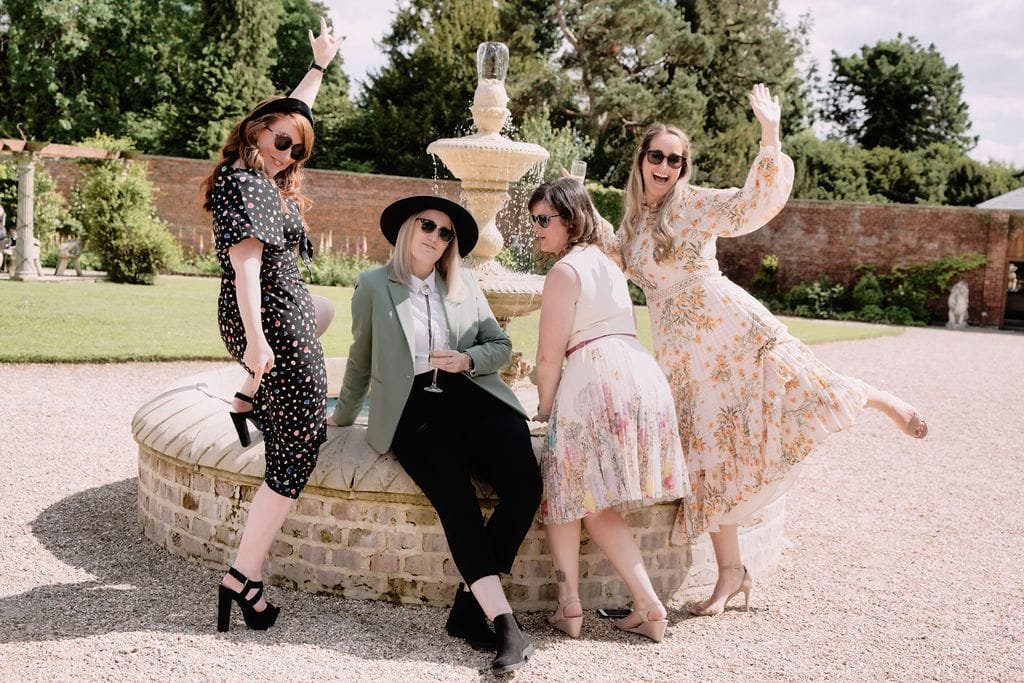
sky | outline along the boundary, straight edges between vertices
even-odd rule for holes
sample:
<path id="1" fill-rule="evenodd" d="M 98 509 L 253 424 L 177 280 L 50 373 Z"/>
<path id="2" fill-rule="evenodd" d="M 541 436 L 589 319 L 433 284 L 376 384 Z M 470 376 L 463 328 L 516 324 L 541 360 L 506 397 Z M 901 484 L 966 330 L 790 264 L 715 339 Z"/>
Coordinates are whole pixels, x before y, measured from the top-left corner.
<path id="1" fill-rule="evenodd" d="M 832 50 L 844 56 L 859 52 L 861 47 L 894 38 L 899 33 L 917 38 L 923 46 L 933 44 L 948 64 L 957 64 L 962 74 L 972 127 L 970 133 L 979 137 L 978 145 L 969 155 L 979 160 L 997 159 L 1024 169 L 1024 43 L 1019 36 L 1024 24 L 1024 0 L 857 0 L 780 0 L 780 7 L 788 24 L 795 24 L 804 13 L 811 13 L 810 53 L 827 76 Z M 376 44 L 388 30 L 399 0 L 324 0 L 338 33 L 348 36 L 342 48 L 346 70 L 356 93 L 360 83 L 386 63 Z"/>

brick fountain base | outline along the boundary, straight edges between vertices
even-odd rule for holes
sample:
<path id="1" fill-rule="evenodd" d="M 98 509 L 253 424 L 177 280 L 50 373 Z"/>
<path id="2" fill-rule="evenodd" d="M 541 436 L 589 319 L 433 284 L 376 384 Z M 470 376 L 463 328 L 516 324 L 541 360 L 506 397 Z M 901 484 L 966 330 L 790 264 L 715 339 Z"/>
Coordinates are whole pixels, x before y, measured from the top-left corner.
<path id="1" fill-rule="evenodd" d="M 378 455 L 365 443 L 365 423 L 346 428 L 329 428 L 315 472 L 271 549 L 266 582 L 312 592 L 409 604 L 449 605 L 459 578 L 434 509 L 390 454 Z M 223 570 L 234 554 L 253 494 L 263 480 L 263 443 L 257 432 L 250 448 L 241 448 L 227 414 L 229 399 L 243 380 L 243 370 L 234 364 L 183 379 L 160 393 L 138 409 L 131 428 L 139 447 L 138 515 L 144 535 L 171 553 Z M 677 603 L 707 595 L 716 578 L 713 554 L 707 534 L 692 546 L 671 546 L 668 541 L 677 506 L 661 504 L 628 513 L 624 517 L 636 534 L 655 587 L 664 601 Z M 557 592 L 542 526 L 535 522 L 504 585 L 515 609 L 532 610 L 551 609 Z M 783 546 L 784 496 L 764 510 L 760 524 L 741 529 L 740 540 L 747 566 L 756 578 L 775 571 Z M 627 605 L 627 590 L 610 565 L 585 535 L 581 556 L 581 598 L 586 608 Z M 345 360 L 329 359 L 330 387 L 339 387 Z M 478 492 L 485 510 L 494 504 L 491 489 L 478 483 Z M 537 399 L 528 384 L 520 393 L 527 408 Z M 540 438 L 533 439 L 539 453 Z"/>

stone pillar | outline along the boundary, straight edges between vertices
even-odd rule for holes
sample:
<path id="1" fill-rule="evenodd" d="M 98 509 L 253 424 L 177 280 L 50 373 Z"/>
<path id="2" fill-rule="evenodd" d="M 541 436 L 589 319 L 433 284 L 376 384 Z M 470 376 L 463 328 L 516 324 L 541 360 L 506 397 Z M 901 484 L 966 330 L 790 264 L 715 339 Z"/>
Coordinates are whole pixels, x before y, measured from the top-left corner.
<path id="1" fill-rule="evenodd" d="M 15 269 L 11 280 L 34 280 L 39 279 L 32 259 L 39 256 L 35 254 L 33 229 L 34 213 L 34 177 L 35 167 L 33 155 L 29 153 L 19 155 L 18 166 L 19 172 L 16 231 L 17 241 L 15 255 Z"/>

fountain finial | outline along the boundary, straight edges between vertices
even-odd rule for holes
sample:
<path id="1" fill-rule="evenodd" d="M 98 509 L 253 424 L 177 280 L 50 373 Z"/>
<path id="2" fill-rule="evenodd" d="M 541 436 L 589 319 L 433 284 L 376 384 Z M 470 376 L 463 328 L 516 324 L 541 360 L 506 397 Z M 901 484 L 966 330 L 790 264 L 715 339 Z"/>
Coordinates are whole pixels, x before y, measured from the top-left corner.
<path id="1" fill-rule="evenodd" d="M 543 281 L 539 276 L 520 273 L 508 273 L 494 258 L 503 247 L 504 241 L 495 224 L 495 216 L 510 198 L 507 191 L 510 182 L 517 181 L 534 165 L 547 159 L 550 154 L 539 145 L 511 140 L 499 134 L 510 114 L 507 106 L 508 98 L 504 83 L 508 68 L 509 50 L 503 43 L 488 42 L 480 44 L 477 50 L 478 83 L 471 109 L 478 133 L 458 138 L 436 140 L 427 147 L 427 152 L 436 155 L 461 182 L 463 200 L 480 227 L 480 238 L 466 262 L 474 271 L 497 319 L 504 327 L 513 316 L 525 314 L 539 307 Z"/>
<path id="2" fill-rule="evenodd" d="M 509 55 L 507 45 L 497 42 L 486 42 L 479 45 L 477 51 L 477 65 L 478 83 L 471 109 L 474 123 L 481 134 L 496 135 L 506 123 L 510 113 L 507 107 L 508 98 L 504 83 L 507 74 Z"/>

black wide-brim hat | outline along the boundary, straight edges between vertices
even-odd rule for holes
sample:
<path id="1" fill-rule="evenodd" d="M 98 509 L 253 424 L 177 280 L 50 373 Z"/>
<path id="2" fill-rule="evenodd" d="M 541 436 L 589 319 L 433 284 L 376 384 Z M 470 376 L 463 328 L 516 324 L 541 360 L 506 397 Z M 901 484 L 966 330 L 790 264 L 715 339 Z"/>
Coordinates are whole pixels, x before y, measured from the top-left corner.
<path id="1" fill-rule="evenodd" d="M 429 209 L 437 210 L 446 214 L 451 220 L 458 242 L 459 255 L 464 258 L 472 251 L 478 241 L 479 233 L 477 223 L 471 214 L 461 205 L 444 197 L 429 195 L 421 195 L 402 198 L 394 202 L 384 209 L 380 218 L 380 225 L 383 235 L 394 246 L 402 224 L 411 216 Z"/>

